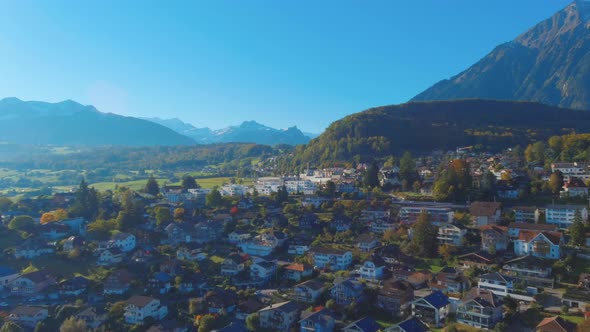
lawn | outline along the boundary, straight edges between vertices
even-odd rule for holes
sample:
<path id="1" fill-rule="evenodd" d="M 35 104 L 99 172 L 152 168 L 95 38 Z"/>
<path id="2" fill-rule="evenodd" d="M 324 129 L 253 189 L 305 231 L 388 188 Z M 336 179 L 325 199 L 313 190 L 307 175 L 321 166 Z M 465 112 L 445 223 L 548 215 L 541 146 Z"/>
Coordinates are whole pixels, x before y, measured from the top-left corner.
<path id="1" fill-rule="evenodd" d="M 208 258 L 214 263 L 221 264 L 225 259 L 221 257 L 216 255 L 213 255 Z"/>
<path id="2" fill-rule="evenodd" d="M 446 265 L 443 260 L 439 259 L 423 259 L 421 262 L 416 265 L 416 269 L 419 270 L 428 270 L 433 273 L 436 273 L 443 269 Z"/>
<path id="3" fill-rule="evenodd" d="M 583 316 L 565 315 L 558 315 L 561 317 L 565 319 L 574 323 L 578 324 L 578 325 L 583 323 L 584 322 L 584 318 Z"/>
<path id="4" fill-rule="evenodd" d="M 129 188 L 133 190 L 139 190 L 143 189 L 148 179 L 143 179 L 141 180 L 130 181 L 114 182 L 102 182 L 94 183 L 89 186 L 93 187 L 99 191 L 114 190 L 116 186 L 120 187 L 123 186 Z M 214 177 L 210 178 L 199 178 L 195 180 L 202 188 L 208 189 L 225 184 L 230 182 L 230 177 Z M 161 187 L 163 184 L 177 185 L 181 182 L 172 183 L 168 182 L 168 179 L 164 178 L 158 178 L 157 180 Z M 253 183 L 252 179 L 243 179 L 243 184 L 246 185 Z"/>

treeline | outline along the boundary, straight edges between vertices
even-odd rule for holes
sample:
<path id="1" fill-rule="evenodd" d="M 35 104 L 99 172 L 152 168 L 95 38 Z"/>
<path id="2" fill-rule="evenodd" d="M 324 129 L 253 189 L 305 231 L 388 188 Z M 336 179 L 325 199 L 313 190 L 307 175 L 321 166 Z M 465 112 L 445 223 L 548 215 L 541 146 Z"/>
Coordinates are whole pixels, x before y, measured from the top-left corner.
<path id="1" fill-rule="evenodd" d="M 590 134 L 568 134 L 570 135 L 554 136 L 550 137 L 547 141 L 539 141 L 528 145 L 524 153 L 526 160 L 531 163 L 544 164 L 548 169 L 552 162 L 586 162 L 590 161 Z"/>
<path id="2" fill-rule="evenodd" d="M 401 155 L 401 151 L 412 151 L 416 153 L 425 153 L 437 150 L 452 150 L 464 146 L 473 146 L 476 150 L 497 151 L 510 147 L 547 139 L 552 136 L 588 131 L 590 127 L 590 112 L 567 110 L 535 103 L 481 100 L 458 100 L 452 101 L 425 102 L 379 107 L 351 115 L 333 123 L 322 135 L 312 141 L 306 146 L 298 146 L 290 161 L 292 166 L 304 165 L 309 162 L 319 165 L 328 165 L 338 161 L 369 161 L 389 155 Z"/>

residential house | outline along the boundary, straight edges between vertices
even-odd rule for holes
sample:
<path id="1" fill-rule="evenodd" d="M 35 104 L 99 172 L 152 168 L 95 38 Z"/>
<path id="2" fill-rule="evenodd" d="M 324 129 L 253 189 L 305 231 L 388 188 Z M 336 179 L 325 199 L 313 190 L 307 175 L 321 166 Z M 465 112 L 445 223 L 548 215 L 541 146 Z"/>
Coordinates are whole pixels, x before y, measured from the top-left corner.
<path id="1" fill-rule="evenodd" d="M 525 231 L 521 231 L 518 239 L 514 241 L 514 253 L 518 256 L 531 255 L 542 258 L 553 259 L 559 259 L 561 255 L 560 247 L 563 243 L 563 234 L 560 232 L 547 232 Z"/>
<path id="2" fill-rule="evenodd" d="M 228 241 L 233 244 L 236 244 L 241 243 L 250 239 L 251 239 L 252 235 L 249 232 L 236 230 L 236 231 L 231 232 L 228 236 Z"/>
<path id="3" fill-rule="evenodd" d="M 48 240 L 53 240 L 53 241 L 61 239 L 67 236 L 71 232 L 70 227 L 61 223 L 55 222 L 51 222 L 49 223 L 43 224 L 39 226 L 38 233 L 43 239 Z"/>
<path id="4" fill-rule="evenodd" d="M 103 283 L 103 293 L 107 295 L 115 294 L 120 295 L 124 294 L 130 287 L 132 279 L 134 281 L 134 276 L 125 269 L 121 269 L 112 272 L 105 280 Z"/>
<path id="5" fill-rule="evenodd" d="M 416 272 L 412 272 L 403 280 L 406 280 L 412 285 L 414 289 L 420 289 L 426 287 L 433 278 L 433 274 L 428 271 L 414 271 Z"/>
<path id="6" fill-rule="evenodd" d="M 584 222 L 588 220 L 588 210 L 586 206 L 582 205 L 550 205 L 546 207 L 545 219 L 547 224 L 553 224 L 562 229 L 568 229 L 573 223 L 576 215 L 578 212 L 581 218 Z"/>
<path id="7" fill-rule="evenodd" d="M 181 248 L 177 249 L 176 255 L 177 259 L 181 260 L 194 261 L 201 261 L 205 259 L 206 259 L 207 255 L 200 249 L 190 249 L 186 247 L 179 247 Z"/>
<path id="8" fill-rule="evenodd" d="M 129 252 L 136 248 L 136 239 L 135 235 L 129 233 L 125 233 L 121 232 L 121 233 L 114 234 L 111 238 L 109 242 L 109 247 L 115 247 L 119 249 L 124 252 Z"/>
<path id="9" fill-rule="evenodd" d="M 249 297 L 244 301 L 240 302 L 237 307 L 235 316 L 236 320 L 245 321 L 248 316 L 257 312 L 263 308 L 267 305 L 255 298 Z"/>
<path id="10" fill-rule="evenodd" d="M 340 282 L 336 282 L 330 290 L 331 298 L 336 304 L 340 305 L 345 306 L 349 305 L 354 302 L 358 303 L 364 301 L 364 292 L 365 286 L 358 281 L 352 280 L 345 280 Z"/>
<path id="11" fill-rule="evenodd" d="M 105 266 L 114 265 L 122 262 L 123 258 L 123 252 L 117 247 L 113 247 L 101 251 L 98 258 L 97 264 Z"/>
<path id="12" fill-rule="evenodd" d="M 156 323 L 146 330 L 146 332 L 188 332 L 187 324 L 183 323 L 180 322 L 176 320 L 172 320 L 168 319 L 169 320 L 163 320 L 159 322 Z M 222 330 L 217 330 L 218 332 Z"/>
<path id="13" fill-rule="evenodd" d="M 241 255 L 236 253 L 232 253 L 222 262 L 221 267 L 221 276 L 233 276 L 239 273 L 244 270 L 247 259 Z"/>
<path id="14" fill-rule="evenodd" d="M 334 230 L 338 232 L 342 232 L 350 230 L 352 223 L 352 219 L 344 215 L 338 215 L 333 218 L 333 219 L 330 225 Z"/>
<path id="15" fill-rule="evenodd" d="M 44 270 L 39 270 L 32 272 L 23 274 L 19 277 L 13 280 L 10 284 L 11 294 L 19 296 L 27 296 L 36 295 L 40 293 L 50 286 L 56 285 L 56 279 L 48 271 Z"/>
<path id="16" fill-rule="evenodd" d="M 376 332 L 380 331 L 381 327 L 372 317 L 367 316 L 352 323 L 348 325 L 341 330 L 344 332 Z"/>
<path id="17" fill-rule="evenodd" d="M 400 263 L 403 257 L 404 256 L 399 247 L 400 246 L 394 245 L 386 245 L 381 247 L 376 250 L 377 255 L 387 263 L 390 264 L 396 264 Z"/>
<path id="18" fill-rule="evenodd" d="M 563 185 L 563 189 L 560 193 L 560 197 L 588 197 L 588 188 L 584 182 L 584 181 L 579 178 L 574 177 L 570 177 Z"/>
<path id="19" fill-rule="evenodd" d="M 369 260 L 365 261 L 362 265 L 359 270 L 359 274 L 360 278 L 374 280 L 379 280 L 383 279 L 385 266 L 385 262 L 378 256 L 373 255 L 373 257 Z"/>
<path id="20" fill-rule="evenodd" d="M 481 232 L 481 250 L 486 252 L 491 253 L 503 252 L 507 250 L 509 241 L 508 233 L 508 229 L 505 227 L 494 225 L 488 225 L 480 228 Z"/>
<path id="21" fill-rule="evenodd" d="M 412 303 L 412 315 L 418 318 L 422 321 L 434 327 L 441 327 L 450 310 L 450 303 L 448 297 L 441 292 L 437 291 L 416 300 Z"/>
<path id="22" fill-rule="evenodd" d="M 92 329 L 96 329 L 105 322 L 108 318 L 108 314 L 106 310 L 91 306 L 86 308 L 77 314 L 75 315 L 75 319 L 84 321 L 87 327 Z"/>
<path id="23" fill-rule="evenodd" d="M 431 331 L 429 327 L 416 317 L 411 317 L 399 323 L 389 327 L 383 330 L 383 332 L 426 332 Z"/>
<path id="24" fill-rule="evenodd" d="M 552 232 L 557 231 L 557 226 L 553 224 L 539 224 L 523 223 L 519 223 L 511 222 L 508 227 L 508 233 L 510 240 L 514 240 L 518 239 L 521 231 L 535 231 L 542 232 L 547 231 Z"/>
<path id="25" fill-rule="evenodd" d="M 309 265 L 302 263 L 303 264 L 298 263 L 294 263 L 285 267 L 284 272 L 285 270 L 285 277 L 289 280 L 293 280 L 298 282 L 304 278 L 311 276 L 313 272 L 313 267 Z"/>
<path id="26" fill-rule="evenodd" d="M 323 308 L 316 311 L 305 311 L 301 313 L 299 324 L 300 327 L 299 332 L 333 332 L 335 327 L 335 320 L 333 314 L 327 309 Z"/>
<path id="27" fill-rule="evenodd" d="M 307 238 L 303 237 L 295 237 L 291 239 L 290 239 L 288 247 L 288 253 L 294 255 L 303 255 L 309 251 L 311 247 L 311 240 Z"/>
<path id="28" fill-rule="evenodd" d="M 298 320 L 301 309 L 297 303 L 292 301 L 287 301 L 279 303 L 273 304 L 258 311 L 260 326 L 264 328 L 269 328 L 275 331 L 283 331 L 287 332 Z"/>
<path id="29" fill-rule="evenodd" d="M 395 316 L 401 316 L 403 312 L 409 308 L 414 298 L 414 290 L 411 284 L 404 280 L 393 279 L 384 280 L 382 287 L 378 290 L 377 299 L 377 306 Z"/>
<path id="30" fill-rule="evenodd" d="M 222 315 L 230 313 L 235 311 L 237 307 L 238 301 L 238 297 L 235 291 L 229 290 L 225 290 L 220 288 L 216 288 L 216 289 L 207 293 L 204 297 L 204 301 L 207 307 L 210 314 L 215 314 Z"/>
<path id="31" fill-rule="evenodd" d="M 19 273 L 10 267 L 4 266 L 0 266 L 0 289 L 3 287 L 7 287 L 13 280 L 17 279 L 20 275 L 20 273 Z"/>
<path id="32" fill-rule="evenodd" d="M 501 203 L 495 202 L 473 202 L 470 206 L 469 210 L 472 217 L 473 224 L 477 227 L 494 224 L 498 224 L 500 220 L 501 214 Z"/>
<path id="33" fill-rule="evenodd" d="M 551 274 L 552 272 L 552 261 L 545 260 L 532 255 L 528 255 L 526 256 L 521 256 L 505 262 L 502 268 L 502 272 L 506 275 L 511 277 L 527 286 L 549 288 L 554 288 L 554 280 Z"/>
<path id="34" fill-rule="evenodd" d="M 164 229 L 165 234 L 167 235 L 167 243 L 173 244 L 188 243 L 192 242 L 194 237 L 194 228 L 192 224 L 188 223 L 176 223 L 172 222 L 167 225 Z"/>
<path id="35" fill-rule="evenodd" d="M 270 280 L 274 277 L 276 277 L 277 270 L 277 266 L 276 262 L 272 261 L 268 261 L 261 259 L 257 259 L 259 260 L 254 260 L 253 264 L 250 267 L 250 276 L 253 281 L 259 281 L 266 282 Z"/>
<path id="36" fill-rule="evenodd" d="M 223 233 L 224 227 L 225 227 L 223 222 L 219 222 L 211 220 L 209 220 L 199 223 L 195 227 L 195 241 L 201 244 L 210 242 L 215 241 L 220 239 Z"/>
<path id="37" fill-rule="evenodd" d="M 300 217 L 299 222 L 299 228 L 303 230 L 319 230 L 320 228 L 320 221 L 318 217 L 315 213 L 307 212 L 309 213 L 305 213 Z"/>
<path id="38" fill-rule="evenodd" d="M 457 308 L 456 317 L 457 321 L 460 323 L 472 326 L 479 329 L 492 329 L 499 322 L 503 319 L 502 303 L 494 293 L 488 290 L 476 288 L 472 288 L 462 299 Z"/>
<path id="39" fill-rule="evenodd" d="M 516 223 L 538 223 L 541 212 L 540 209 L 534 206 L 517 206 L 513 208 L 515 218 L 514 219 Z"/>
<path id="40" fill-rule="evenodd" d="M 47 308 L 28 306 L 17 306 L 8 315 L 7 319 L 15 323 L 20 326 L 24 327 L 33 328 L 40 322 L 44 320 L 48 317 L 48 310 Z"/>
<path id="41" fill-rule="evenodd" d="M 147 285 L 148 289 L 153 290 L 151 291 L 156 292 L 159 294 L 165 294 L 169 293 L 172 287 L 172 276 L 167 273 L 163 272 L 156 272 L 148 278 Z"/>
<path id="42" fill-rule="evenodd" d="M 504 199 L 518 199 L 520 196 L 520 191 L 518 187 L 514 185 L 510 184 L 506 184 L 502 185 L 498 185 L 496 189 L 496 194 L 499 198 Z"/>
<path id="43" fill-rule="evenodd" d="M 63 251 L 69 252 L 77 248 L 81 248 L 84 244 L 84 240 L 79 236 L 71 236 L 63 242 Z"/>
<path id="44" fill-rule="evenodd" d="M 60 294 L 67 297 L 77 297 L 86 292 L 89 286 L 89 280 L 84 277 L 80 276 L 75 277 L 62 281 L 59 285 Z"/>
<path id="45" fill-rule="evenodd" d="M 401 224 L 410 225 L 416 222 L 418 218 L 422 212 L 426 212 L 428 216 L 428 220 L 432 223 L 436 225 L 443 223 L 452 223 L 454 219 L 454 214 L 453 210 L 447 207 L 438 207 L 434 206 L 430 207 L 420 206 L 402 206 L 398 214 Z"/>
<path id="46" fill-rule="evenodd" d="M 497 272 L 493 272 L 484 274 L 479 277 L 478 288 L 491 291 L 495 294 L 503 298 L 513 292 L 514 288 L 514 279 L 511 277 L 503 275 Z"/>
<path id="47" fill-rule="evenodd" d="M 54 248 L 41 241 L 29 240 L 25 240 L 23 244 L 15 247 L 15 258 L 20 259 L 31 259 L 39 257 L 45 255 L 54 253 Z"/>
<path id="48" fill-rule="evenodd" d="M 439 244 L 446 244 L 456 246 L 462 246 L 465 236 L 467 233 L 467 229 L 462 224 L 458 223 L 446 223 L 441 225 L 438 229 L 438 233 L 437 238 Z"/>
<path id="49" fill-rule="evenodd" d="M 555 316 L 553 317 L 549 317 L 542 320 L 536 327 L 535 332 L 575 332 L 577 328 L 577 324 L 569 321 L 559 316 Z"/>
<path id="50" fill-rule="evenodd" d="M 319 269 L 325 269 L 333 271 L 344 270 L 348 269 L 348 268 L 352 262 L 352 254 L 350 251 L 332 248 L 322 247 L 317 247 L 310 249 L 314 266 Z"/>
<path id="51" fill-rule="evenodd" d="M 205 276 L 200 273 L 197 272 L 193 273 L 188 273 L 183 276 L 180 285 L 177 286 L 179 293 L 190 293 L 200 291 L 205 289 L 207 285 L 207 280 Z"/>
<path id="52" fill-rule="evenodd" d="M 379 245 L 379 241 L 378 237 L 371 233 L 363 233 L 365 234 L 360 234 L 356 239 L 356 246 L 360 251 L 364 252 L 368 252 L 372 250 L 378 246 Z"/>
<path id="53" fill-rule="evenodd" d="M 392 230 L 396 230 L 399 225 L 398 223 L 394 223 L 392 220 L 386 219 L 380 219 L 371 223 L 371 231 L 372 233 L 380 235 L 388 231 Z"/>
<path id="54" fill-rule="evenodd" d="M 370 209 L 366 209 L 361 211 L 361 215 L 359 219 L 362 223 L 367 223 L 380 219 L 388 219 L 391 217 L 391 213 L 389 209 L 381 208 L 372 208 Z"/>
<path id="55" fill-rule="evenodd" d="M 320 297 L 325 289 L 325 284 L 321 281 L 317 279 L 312 279 L 299 284 L 294 286 L 293 291 L 293 300 L 300 302 L 315 303 Z"/>
<path id="56" fill-rule="evenodd" d="M 484 270 L 489 270 L 494 262 L 494 257 L 487 252 L 474 252 L 465 254 L 458 257 L 461 268 L 465 270 L 472 267 L 477 268 Z"/>
<path id="57" fill-rule="evenodd" d="M 436 275 L 433 282 L 431 284 L 431 289 L 441 291 L 446 294 L 452 293 L 453 294 L 460 294 L 465 291 L 469 288 L 469 279 L 456 269 L 448 267 L 446 267 L 439 271 Z"/>
<path id="58" fill-rule="evenodd" d="M 149 317 L 156 320 L 160 320 L 167 316 L 168 310 L 166 306 L 161 304 L 159 300 L 153 297 L 134 295 L 126 301 L 126 305 L 124 309 L 124 319 L 127 324 L 143 324 L 145 320 Z"/>

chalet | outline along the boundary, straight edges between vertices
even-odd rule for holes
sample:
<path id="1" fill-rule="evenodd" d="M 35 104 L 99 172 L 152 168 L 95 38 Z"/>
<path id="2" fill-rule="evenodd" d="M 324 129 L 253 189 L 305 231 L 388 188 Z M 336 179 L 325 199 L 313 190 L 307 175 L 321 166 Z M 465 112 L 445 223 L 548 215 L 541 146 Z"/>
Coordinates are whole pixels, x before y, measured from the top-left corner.
<path id="1" fill-rule="evenodd" d="M 505 227 L 494 225 L 488 225 L 480 228 L 481 232 L 481 250 L 490 253 L 503 252 L 507 250 L 509 241 L 508 233 L 508 229 Z"/>
<path id="2" fill-rule="evenodd" d="M 47 308 L 36 307 L 28 306 L 17 306 L 8 315 L 7 319 L 19 325 L 24 327 L 33 328 L 40 322 L 44 320 L 48 317 L 48 312 Z"/>
<path id="3" fill-rule="evenodd" d="M 425 297 L 415 300 L 412 305 L 412 315 L 425 322 L 436 327 L 441 327 L 450 309 L 450 303 L 448 297 L 442 293 L 437 291 Z"/>
<path id="4" fill-rule="evenodd" d="M 575 332 L 577 327 L 576 324 L 558 316 L 550 317 L 544 319 L 536 326 L 535 331 L 538 332 Z"/>
<path id="5" fill-rule="evenodd" d="M 295 237 L 289 240 L 288 251 L 289 254 L 296 255 L 303 255 L 308 252 L 311 247 L 312 240 L 308 238 L 300 236 L 299 237 Z"/>
<path id="6" fill-rule="evenodd" d="M 70 228 L 66 225 L 56 222 L 52 222 L 40 225 L 38 231 L 39 235 L 44 239 L 49 240 L 53 240 L 53 241 L 61 239 L 67 236 L 71 232 Z"/>
<path id="7" fill-rule="evenodd" d="M 491 329 L 503 319 L 502 303 L 494 293 L 490 291 L 477 288 L 472 288 L 462 299 L 460 303 L 457 307 L 456 317 L 458 322 L 464 324 L 472 326 L 481 329 Z"/>
<path id="8" fill-rule="evenodd" d="M 344 332 L 376 332 L 380 331 L 381 327 L 373 318 L 369 317 L 365 317 L 358 320 L 348 325 L 341 330 Z"/>
<path id="9" fill-rule="evenodd" d="M 217 288 L 216 289 L 207 293 L 204 297 L 204 301 L 207 307 L 210 314 L 215 314 L 222 315 L 230 313 L 235 311 L 237 307 L 238 301 L 238 296 L 234 291 Z"/>
<path id="10" fill-rule="evenodd" d="M 258 311 L 260 326 L 264 328 L 268 328 L 277 331 L 283 331 L 287 332 L 298 320 L 301 309 L 297 303 L 292 301 L 288 301 L 270 305 Z"/>
<path id="11" fill-rule="evenodd" d="M 401 316 L 403 312 L 409 308 L 414 298 L 414 289 L 407 281 L 401 280 L 397 280 L 392 278 L 384 282 L 382 286 L 378 291 L 377 298 L 377 306 L 382 309 L 395 316 Z"/>
<path id="12" fill-rule="evenodd" d="M 330 290 L 331 298 L 336 304 L 345 306 L 349 305 L 354 302 L 358 303 L 364 301 L 364 292 L 365 286 L 361 283 L 357 281 L 353 280 L 344 280 L 344 281 L 336 283 L 334 285 Z"/>
<path id="13" fill-rule="evenodd" d="M 446 223 L 441 225 L 438 229 L 438 233 L 437 238 L 439 244 L 447 244 L 455 246 L 462 246 L 465 236 L 467 233 L 467 229 L 462 224 L 458 223 Z"/>
<path id="14" fill-rule="evenodd" d="M 469 288 L 469 279 L 460 272 L 453 268 L 446 267 L 436 274 L 433 282 L 431 284 L 431 289 L 440 291 L 446 294 L 451 293 L 455 294 L 459 294 L 465 291 Z"/>
<path id="15" fill-rule="evenodd" d="M 114 265 L 122 262 L 123 258 L 123 253 L 119 248 L 115 247 L 107 249 L 106 249 L 100 252 L 98 259 L 97 264 L 105 266 Z"/>
<path id="16" fill-rule="evenodd" d="M 319 247 L 314 248 L 310 249 L 314 266 L 320 269 L 327 269 L 332 271 L 345 270 L 349 267 L 352 262 L 352 254 L 350 251 L 337 249 L 333 248 Z"/>
<path id="17" fill-rule="evenodd" d="M 33 295 L 38 294 L 43 291 L 47 288 L 56 284 L 56 280 L 48 271 L 44 270 L 39 270 L 37 271 L 23 274 L 19 277 L 13 280 L 10 284 L 11 294 L 19 296 L 29 296 Z"/>
<path id="18" fill-rule="evenodd" d="M 432 280 L 433 276 L 429 271 L 416 271 L 408 274 L 408 276 L 404 279 L 407 281 L 412 285 L 414 289 L 420 289 L 425 287 L 428 286 L 429 282 Z"/>
<path id="19" fill-rule="evenodd" d="M 156 320 L 160 320 L 167 316 L 168 310 L 166 306 L 161 304 L 159 299 L 151 297 L 134 295 L 126 301 L 126 305 L 124 309 L 124 319 L 126 323 L 135 325 L 136 324 L 143 324 L 148 317 Z"/>
<path id="20" fill-rule="evenodd" d="M 285 272 L 285 277 L 290 280 L 293 280 L 297 282 L 304 278 L 311 276 L 313 272 L 313 267 L 307 264 L 293 263 L 293 264 L 286 266 L 284 270 Z"/>
<path id="21" fill-rule="evenodd" d="M 266 282 L 270 280 L 274 277 L 276 277 L 277 267 L 277 263 L 274 261 L 269 261 L 261 259 L 256 259 L 250 267 L 250 277 L 253 281 L 257 281 Z"/>
<path id="22" fill-rule="evenodd" d="M 186 247 L 180 247 L 176 252 L 176 258 L 180 260 L 195 261 L 200 261 L 204 260 L 207 256 L 201 249 L 190 249 Z"/>
<path id="23" fill-rule="evenodd" d="M 584 182 L 584 181 L 579 178 L 574 177 L 570 177 L 570 179 L 565 182 L 563 186 L 563 190 L 560 193 L 560 197 L 588 197 L 588 188 Z"/>
<path id="24" fill-rule="evenodd" d="M 96 307 L 88 307 L 75 315 L 75 319 L 84 321 L 88 328 L 95 329 L 102 325 L 108 318 L 107 311 L 103 309 Z"/>
<path id="25" fill-rule="evenodd" d="M 559 259 L 561 256 L 560 247 L 563 243 L 563 234 L 560 232 L 545 232 L 525 231 L 521 231 L 518 239 L 514 241 L 514 252 L 516 256 L 532 255 L 540 258 L 555 259 Z"/>
<path id="26" fill-rule="evenodd" d="M 320 297 L 325 289 L 325 284 L 321 281 L 317 279 L 312 279 L 314 280 L 309 280 L 294 286 L 293 291 L 293 300 L 300 302 L 311 303 L 315 303 Z"/>
<path id="27" fill-rule="evenodd" d="M 84 277 L 80 276 L 77 276 L 63 281 L 59 285 L 59 291 L 62 296 L 66 296 L 77 297 L 84 293 L 88 289 L 90 281 Z"/>
<path id="28" fill-rule="evenodd" d="M 224 226 L 224 222 L 217 222 L 210 220 L 209 220 L 199 223 L 195 227 L 195 241 L 200 244 L 215 241 L 220 239 L 223 233 Z"/>
<path id="29" fill-rule="evenodd" d="M 172 276 L 164 272 L 156 272 L 148 278 L 147 287 L 154 292 L 160 294 L 165 294 L 169 293 L 172 287 Z"/>
<path id="30" fill-rule="evenodd" d="M 498 224 L 500 220 L 501 214 L 501 203 L 495 202 L 473 202 L 470 206 L 469 210 L 472 217 L 473 224 L 477 227 L 494 224 Z"/>
<path id="31" fill-rule="evenodd" d="M 193 241 L 194 237 L 194 227 L 189 223 L 176 223 L 172 222 L 165 227 L 164 231 L 167 237 L 167 243 L 172 244 L 189 243 Z"/>
<path id="32" fill-rule="evenodd" d="M 301 332 L 333 332 L 335 327 L 335 322 L 334 315 L 327 309 L 323 308 L 316 311 L 305 311 L 301 313 L 300 319 L 299 323 Z"/>
<path id="33" fill-rule="evenodd" d="M 241 243 L 247 240 L 251 239 L 252 235 L 248 232 L 244 231 L 232 231 L 228 236 L 228 241 L 233 244 L 236 244 Z"/>
<path id="34" fill-rule="evenodd" d="M 244 301 L 240 302 L 237 307 L 235 316 L 237 320 L 245 321 L 248 316 L 257 312 L 263 308 L 267 306 L 255 298 L 249 297 Z"/>
<path id="35" fill-rule="evenodd" d="M 206 277 L 202 274 L 197 272 L 195 273 L 188 273 L 183 276 L 181 282 L 177 287 L 178 291 L 181 293 L 190 293 L 199 291 L 204 290 L 207 286 L 207 282 Z"/>
<path id="36" fill-rule="evenodd" d="M 374 249 L 375 248 L 379 245 L 379 239 L 374 235 L 370 233 L 366 233 L 359 235 L 356 239 L 356 246 L 360 251 L 364 252 L 368 252 Z"/>
<path id="37" fill-rule="evenodd" d="M 344 215 L 339 215 L 334 217 L 330 225 L 334 230 L 338 232 L 342 232 L 350 230 L 352 224 L 352 220 L 348 217 Z"/>
<path id="38" fill-rule="evenodd" d="M 503 275 L 497 272 L 492 272 L 484 274 L 479 277 L 478 288 L 488 290 L 501 297 L 505 297 L 514 291 L 514 279 L 511 277 Z"/>

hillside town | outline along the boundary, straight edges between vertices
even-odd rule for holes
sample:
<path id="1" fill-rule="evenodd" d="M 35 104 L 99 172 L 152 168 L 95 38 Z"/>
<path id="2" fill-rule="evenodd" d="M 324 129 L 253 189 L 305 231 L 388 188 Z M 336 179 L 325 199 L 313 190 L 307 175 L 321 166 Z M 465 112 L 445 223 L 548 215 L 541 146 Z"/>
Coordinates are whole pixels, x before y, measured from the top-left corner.
<path id="1" fill-rule="evenodd" d="M 553 163 L 547 167 L 517 159 L 511 149 L 497 155 L 460 150 L 413 159 L 408 153 L 398 161 L 321 169 L 308 168 L 296 176 L 260 177 L 249 185 L 231 183 L 211 189 L 200 188 L 198 180 L 186 175 L 180 185 L 160 185 L 151 177 L 143 190 L 133 191 L 123 187 L 107 192 L 97 192 L 83 181 L 75 190 L 13 202 L 3 198 L 0 272 L 2 317 L 5 325 L 25 331 L 228 331 L 400 331 L 586 331 L 590 325 L 590 231 L 588 225 L 588 186 L 590 165 L 581 163 Z M 450 171 L 468 178 L 469 190 L 447 189 L 444 201 L 436 200 Z M 458 176 L 453 183 L 465 181 Z"/>

